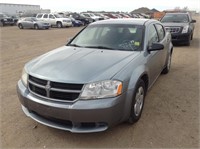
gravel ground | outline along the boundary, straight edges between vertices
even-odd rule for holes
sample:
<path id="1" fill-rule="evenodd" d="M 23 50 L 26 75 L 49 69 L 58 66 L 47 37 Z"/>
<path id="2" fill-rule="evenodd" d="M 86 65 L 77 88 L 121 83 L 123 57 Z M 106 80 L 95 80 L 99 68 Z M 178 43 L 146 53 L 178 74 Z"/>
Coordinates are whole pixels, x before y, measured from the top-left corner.
<path id="1" fill-rule="evenodd" d="M 143 114 L 139 122 L 134 125 L 129 125 L 125 123 L 121 124 L 101 133 L 83 134 L 75 134 L 47 127 L 37 123 L 28 117 L 22 112 L 16 91 L 16 86 L 17 82 L 21 76 L 21 72 L 24 64 L 35 57 L 65 44 L 68 38 L 72 37 L 82 28 L 72 28 L 58 29 L 54 28 L 49 30 L 27 30 L 29 29 L 19 30 L 16 26 L 10 27 L 1 27 L 0 42 L 0 65 L 1 69 L 0 74 L 1 77 L 0 88 L 1 129 L 1 148 L 90 148 L 174 148 L 199 148 L 199 73 L 199 60 L 200 34 L 200 17 L 196 17 L 197 21 L 193 40 L 190 46 L 175 46 L 172 61 L 172 67 L 170 73 L 166 75 L 161 75 L 154 85 L 148 93 L 146 99 Z"/>

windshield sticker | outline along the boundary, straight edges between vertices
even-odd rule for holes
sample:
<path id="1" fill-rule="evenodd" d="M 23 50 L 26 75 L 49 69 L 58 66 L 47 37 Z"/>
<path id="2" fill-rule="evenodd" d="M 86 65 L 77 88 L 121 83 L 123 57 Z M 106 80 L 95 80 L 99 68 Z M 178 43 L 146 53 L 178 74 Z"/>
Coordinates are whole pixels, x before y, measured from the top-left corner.
<path id="1" fill-rule="evenodd" d="M 134 42 L 135 47 L 136 46 L 140 46 L 140 42 Z"/>

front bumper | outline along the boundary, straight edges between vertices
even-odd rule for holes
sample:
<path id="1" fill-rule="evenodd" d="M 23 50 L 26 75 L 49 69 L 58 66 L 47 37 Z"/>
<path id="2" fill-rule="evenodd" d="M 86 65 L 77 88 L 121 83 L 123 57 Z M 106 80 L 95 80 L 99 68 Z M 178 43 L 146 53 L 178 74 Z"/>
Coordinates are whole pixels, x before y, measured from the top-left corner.
<path id="1" fill-rule="evenodd" d="M 179 33 L 170 34 L 172 35 L 172 42 L 180 43 L 181 42 L 188 42 L 190 39 L 190 33 L 185 33 L 183 34 Z"/>
<path id="2" fill-rule="evenodd" d="M 27 88 L 23 85 L 21 81 L 19 81 L 17 86 L 17 90 L 20 102 L 21 102 L 24 113 L 31 118 L 40 123 L 54 128 L 65 130 L 72 132 L 81 133 L 85 133 L 98 132 L 106 130 L 110 126 L 117 124 L 121 122 L 123 117 L 123 110 L 125 103 L 125 95 L 123 94 L 120 96 L 114 98 L 94 100 L 78 100 L 75 102 L 64 103 L 46 100 L 36 96 L 30 93 Z"/>

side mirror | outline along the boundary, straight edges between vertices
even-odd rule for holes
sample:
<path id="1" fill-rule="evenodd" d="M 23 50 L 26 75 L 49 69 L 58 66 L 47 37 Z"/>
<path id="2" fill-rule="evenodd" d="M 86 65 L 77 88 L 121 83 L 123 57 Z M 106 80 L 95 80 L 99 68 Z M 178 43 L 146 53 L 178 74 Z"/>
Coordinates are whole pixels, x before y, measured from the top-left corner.
<path id="1" fill-rule="evenodd" d="M 196 23 L 196 20 L 192 20 L 191 23 Z"/>
<path id="2" fill-rule="evenodd" d="M 163 50 L 164 49 L 164 45 L 159 43 L 153 43 L 149 46 L 148 47 L 148 51 L 154 51 Z"/>

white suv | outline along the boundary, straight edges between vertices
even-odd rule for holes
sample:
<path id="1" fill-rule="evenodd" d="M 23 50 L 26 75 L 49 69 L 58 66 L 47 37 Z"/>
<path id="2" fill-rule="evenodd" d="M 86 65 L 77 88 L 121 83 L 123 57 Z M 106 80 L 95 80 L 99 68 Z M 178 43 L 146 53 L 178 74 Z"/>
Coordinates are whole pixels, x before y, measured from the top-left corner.
<path id="1" fill-rule="evenodd" d="M 51 24 L 51 26 L 57 26 L 59 28 L 65 27 L 69 27 L 73 25 L 72 24 L 71 20 L 67 18 L 63 18 L 63 17 L 57 14 L 55 14 L 49 13 L 51 14 L 45 13 L 40 13 L 36 15 L 36 17 L 38 20 L 42 20 L 47 22 Z"/>

